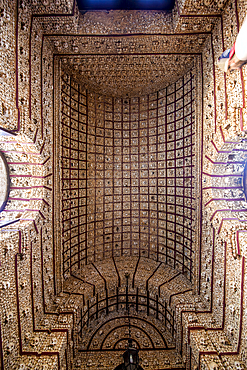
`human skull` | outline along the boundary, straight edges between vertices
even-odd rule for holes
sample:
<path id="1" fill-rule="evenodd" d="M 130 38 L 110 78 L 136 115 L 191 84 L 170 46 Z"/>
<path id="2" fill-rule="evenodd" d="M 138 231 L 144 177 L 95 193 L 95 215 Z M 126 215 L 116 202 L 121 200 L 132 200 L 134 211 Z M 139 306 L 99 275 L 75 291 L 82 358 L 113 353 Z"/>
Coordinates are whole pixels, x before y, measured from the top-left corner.
<path id="1" fill-rule="evenodd" d="M 43 0 L 43 5 L 45 6 L 49 6 L 50 4 L 50 0 Z"/>
<path id="2" fill-rule="evenodd" d="M 222 345 L 227 345 L 228 343 L 227 339 L 223 336 L 220 336 L 219 340 Z"/>
<path id="3" fill-rule="evenodd" d="M 207 341 L 205 337 L 201 337 L 200 340 L 200 344 L 204 346 L 208 345 L 207 344 Z"/>
<path id="4" fill-rule="evenodd" d="M 82 364 L 80 359 L 77 359 L 76 363 L 75 364 L 76 367 L 81 367 L 81 363 Z"/>
<path id="5" fill-rule="evenodd" d="M 232 315 L 233 314 L 235 313 L 235 306 L 233 305 L 229 305 L 229 309 Z"/>
<path id="6" fill-rule="evenodd" d="M 33 347 L 38 345 L 39 343 L 39 337 L 37 336 L 35 337 L 34 337 L 31 343 L 31 347 L 32 345 Z"/>
<path id="7" fill-rule="evenodd" d="M 142 363 L 143 366 L 145 367 L 149 366 L 149 364 L 147 360 L 148 359 L 144 359 Z"/>
<path id="8" fill-rule="evenodd" d="M 181 23 L 181 30 L 183 30 L 183 31 L 187 29 L 188 25 L 187 23 L 183 23 L 182 25 Z"/>
<path id="9" fill-rule="evenodd" d="M 97 340 L 94 340 L 93 345 L 95 347 L 99 346 L 97 345 L 99 344 Z"/>
<path id="10" fill-rule="evenodd" d="M 23 316 L 27 316 L 29 313 L 29 308 L 25 308 L 23 311 Z"/>
<path id="11" fill-rule="evenodd" d="M 233 280 L 231 282 L 230 280 L 229 286 L 230 284 L 230 288 L 234 290 L 235 292 L 237 288 L 236 282 Z"/>
<path id="12" fill-rule="evenodd" d="M 27 343 L 29 341 L 31 337 L 31 333 L 27 332 L 26 331 L 25 336 L 24 338 Z"/>
<path id="13" fill-rule="evenodd" d="M 21 365 L 20 363 L 19 370 L 26 370 L 26 365 L 22 363 Z"/>
<path id="14" fill-rule="evenodd" d="M 93 362 L 90 358 L 87 363 L 87 366 L 90 367 L 93 365 Z"/>
<path id="15" fill-rule="evenodd" d="M 48 326 L 49 324 L 49 320 L 48 319 L 44 319 L 43 324 L 44 326 Z"/>
<path id="16" fill-rule="evenodd" d="M 230 335 L 233 335 L 234 333 L 234 328 L 230 325 L 228 325 L 227 329 Z"/>
<path id="17" fill-rule="evenodd" d="M 11 343 L 8 343 L 6 347 L 7 351 L 8 355 L 9 354 L 13 351 L 14 347 L 14 343 L 13 342 L 9 342 Z"/>
<path id="18" fill-rule="evenodd" d="M 63 316 L 60 317 L 59 322 L 62 323 L 66 323 L 67 321 L 67 317 L 63 315 Z"/>
<path id="19" fill-rule="evenodd" d="M 13 318 L 13 312 L 10 312 L 6 314 L 6 320 L 5 320 L 7 323 L 11 321 Z"/>
<path id="20" fill-rule="evenodd" d="M 218 369 L 218 365 L 214 362 L 211 362 L 211 364 L 210 362 L 208 366 L 209 370 L 217 370 Z"/>
<path id="21" fill-rule="evenodd" d="M 26 288 L 27 286 L 27 281 L 22 281 L 20 285 L 22 289 Z"/>
<path id="22" fill-rule="evenodd" d="M 9 281 L 6 281 L 2 282 L 2 287 L 5 291 L 6 290 L 10 288 L 10 282 Z"/>
<path id="23" fill-rule="evenodd" d="M 223 9 L 224 4 L 224 0 L 218 0 L 217 5 L 219 6 L 217 7 L 221 9 L 222 7 Z"/>
<path id="24" fill-rule="evenodd" d="M 243 370 L 245 368 L 243 364 L 239 361 L 235 361 L 235 366 L 236 370 Z"/>
<path id="25" fill-rule="evenodd" d="M 52 338 L 51 343 L 50 345 L 53 346 L 57 345 L 57 338 Z"/>

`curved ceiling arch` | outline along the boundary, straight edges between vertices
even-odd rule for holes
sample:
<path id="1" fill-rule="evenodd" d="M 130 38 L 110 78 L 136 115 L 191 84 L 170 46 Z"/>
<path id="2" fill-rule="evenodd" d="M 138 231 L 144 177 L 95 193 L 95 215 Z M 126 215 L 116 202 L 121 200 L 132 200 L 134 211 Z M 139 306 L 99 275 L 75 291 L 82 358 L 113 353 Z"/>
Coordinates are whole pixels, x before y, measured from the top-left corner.
<path id="1" fill-rule="evenodd" d="M 120 330 L 124 328 L 129 329 L 128 323 L 124 325 L 120 325 L 113 329 L 109 332 L 108 331 L 107 335 L 102 341 L 100 349 L 102 350 L 105 346 L 103 345 L 106 343 L 107 339 L 112 333 L 114 330 L 116 331 Z M 151 337 L 144 329 L 132 324 L 131 329 L 138 329 L 144 334 L 144 338 L 147 336 L 152 346 L 152 348 L 154 348 L 154 344 L 152 339 Z M 138 343 L 138 348 L 140 348 L 140 346 L 138 342 L 135 338 L 134 340 L 137 344 Z M 128 337 L 126 338 L 121 337 L 123 338 L 121 339 L 119 339 L 118 342 L 121 340 L 127 339 L 128 341 Z M 113 348 L 115 348 L 117 342 L 115 342 L 113 346 Z"/>
<path id="2" fill-rule="evenodd" d="M 163 329 L 160 321 L 160 327 L 157 326 L 149 320 L 139 316 L 131 314 L 131 316 L 126 315 L 126 312 L 119 315 L 115 315 L 107 319 L 101 324 L 95 327 L 95 329 L 89 340 L 86 349 L 90 350 L 93 341 L 96 337 L 101 339 L 101 344 L 96 347 L 100 349 L 108 336 L 119 327 L 125 328 L 129 328 L 128 320 L 130 319 L 130 323 L 131 327 L 136 328 L 141 331 L 146 331 L 142 327 L 143 325 L 148 327 L 152 329 L 154 334 L 154 340 L 149 336 L 152 334 L 147 334 L 153 346 L 155 339 L 159 338 L 164 345 L 163 349 L 169 349 L 173 348 L 169 339 L 169 347 L 162 331 L 165 332 L 164 327 Z M 112 329 L 112 323 L 116 322 L 116 326 Z M 104 328 L 107 330 L 106 336 L 103 334 Z M 107 325 L 108 327 L 110 322 L 111 324 L 110 328 L 105 328 Z M 146 348 L 141 346 L 139 347 L 144 349 Z M 136 324 L 140 323 L 139 326 Z M 113 342 L 111 347 L 114 345 Z"/>

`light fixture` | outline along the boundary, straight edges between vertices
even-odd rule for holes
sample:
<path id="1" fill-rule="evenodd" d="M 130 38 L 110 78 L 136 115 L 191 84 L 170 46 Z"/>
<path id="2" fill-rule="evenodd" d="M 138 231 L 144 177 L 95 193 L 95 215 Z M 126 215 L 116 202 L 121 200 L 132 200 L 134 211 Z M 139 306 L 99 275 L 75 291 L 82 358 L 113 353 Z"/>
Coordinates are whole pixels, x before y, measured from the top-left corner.
<path id="1" fill-rule="evenodd" d="M 128 298 L 126 298 L 127 311 L 128 315 L 129 336 L 128 341 L 128 347 L 126 351 L 125 351 L 123 355 L 124 361 L 124 369 L 127 370 L 134 370 L 139 369 L 139 362 L 138 349 L 134 348 L 132 343 L 131 332 L 130 316 L 129 307 L 129 302 Z M 125 273 L 126 281 L 126 297 L 129 297 L 128 296 L 128 285 L 129 273 Z"/>
<path id="2" fill-rule="evenodd" d="M 128 340 L 128 349 L 124 352 L 123 356 L 124 360 L 124 370 L 138 370 L 139 368 L 139 362 L 138 349 L 134 348 L 132 344 L 132 340 L 130 337 Z"/>
<path id="3" fill-rule="evenodd" d="M 123 356 L 124 362 L 116 367 L 114 370 L 143 370 L 143 369 L 139 364 L 139 357 L 138 352 L 139 350 L 133 346 L 133 341 L 131 337 L 131 332 L 130 315 L 129 308 L 128 289 L 128 285 L 129 273 L 125 272 L 126 284 L 126 307 L 128 316 L 128 324 L 129 332 L 128 345 L 127 349 L 123 354 Z"/>

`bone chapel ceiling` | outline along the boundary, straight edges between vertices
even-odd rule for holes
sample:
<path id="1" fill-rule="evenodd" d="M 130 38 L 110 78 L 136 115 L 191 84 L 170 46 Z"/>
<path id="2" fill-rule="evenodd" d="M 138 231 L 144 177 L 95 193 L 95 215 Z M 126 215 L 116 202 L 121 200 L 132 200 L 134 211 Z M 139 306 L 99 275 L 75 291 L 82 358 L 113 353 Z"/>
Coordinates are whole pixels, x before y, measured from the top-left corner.
<path id="1" fill-rule="evenodd" d="M 246 14 L 247 0 L 211 1 L 177 0 L 173 10 L 123 10 L 79 11 L 76 1 L 70 0 L 0 0 L 0 67 L 0 114 L 1 192 L 10 189 L 0 215 L 0 370 L 52 369 L 113 370 L 122 363 L 130 334 L 139 353 L 141 369 L 150 370 L 234 370 L 247 368 L 246 269 L 246 244 L 247 214 L 245 165 L 247 157 L 246 68 L 225 75 L 217 66 L 217 59 L 224 50 L 232 46 Z"/>

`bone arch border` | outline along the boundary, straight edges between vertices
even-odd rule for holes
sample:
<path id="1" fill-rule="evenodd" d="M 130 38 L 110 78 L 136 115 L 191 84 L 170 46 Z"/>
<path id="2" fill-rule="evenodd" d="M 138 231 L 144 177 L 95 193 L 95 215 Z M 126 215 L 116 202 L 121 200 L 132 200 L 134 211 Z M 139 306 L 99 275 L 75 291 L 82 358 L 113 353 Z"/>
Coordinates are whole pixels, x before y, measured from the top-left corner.
<path id="1" fill-rule="evenodd" d="M 110 322 L 114 320 L 118 320 L 120 318 L 124 318 L 122 319 L 129 318 L 129 316 L 125 315 L 124 315 L 120 317 L 117 316 L 112 318 L 111 318 L 100 325 L 93 334 L 90 339 L 86 350 L 79 349 L 79 352 L 85 352 L 89 351 L 90 346 L 92 341 L 96 334 L 99 330 Z M 175 349 L 175 347 L 168 347 L 165 339 L 163 335 L 158 328 L 153 325 L 155 324 L 153 324 L 147 320 L 146 319 L 133 316 L 131 316 L 131 318 L 141 321 L 143 321 L 147 323 L 155 329 L 155 331 L 157 331 L 159 335 L 162 339 L 165 344 L 166 344 L 166 348 L 163 350 L 168 350 Z M 160 348 L 157 348 L 157 350 L 160 350 Z M 115 330 L 115 328 L 111 329 L 114 330 Z M 145 350 L 144 348 L 143 350 Z"/>
<path id="2" fill-rule="evenodd" d="M 138 290 L 137 293 L 129 294 L 131 293 L 125 294 L 127 293 L 117 294 L 112 296 L 108 296 L 105 298 L 95 303 L 90 307 L 89 305 L 83 316 L 78 323 L 81 327 L 80 333 L 82 336 L 83 327 L 88 324 L 91 318 L 95 316 L 97 317 L 98 313 L 106 310 L 107 315 L 109 308 L 116 305 L 118 311 L 118 305 L 123 304 L 127 306 L 127 300 L 121 301 L 118 300 L 119 297 L 126 297 L 127 294 L 129 298 L 130 297 L 135 297 L 137 300 L 129 302 L 130 305 L 141 306 L 147 308 L 147 314 L 149 317 L 149 311 L 151 308 L 155 312 L 156 318 L 160 321 L 157 316 L 160 314 L 162 315 L 165 323 L 168 321 L 171 327 L 171 334 L 173 337 L 176 332 L 174 321 L 174 312 L 169 311 L 167 307 L 167 303 L 163 304 L 158 301 L 158 296 L 157 294 L 156 299 L 150 298 L 149 291 L 147 291 L 147 295 L 138 295 Z M 116 302 L 109 304 L 108 303 L 102 308 L 98 309 L 98 304 L 107 301 L 113 298 L 116 298 Z M 138 297 L 146 299 L 146 303 L 137 302 Z M 89 312 L 93 307 L 97 307 L 97 311 L 92 313 L 89 317 Z M 159 311 L 158 306 L 160 305 L 164 308 L 164 312 Z M 88 314 L 88 318 L 84 321 L 84 325 L 82 325 L 82 319 Z M 168 313 L 171 316 L 172 320 L 170 321 L 167 316 Z M 154 307 L 150 306 L 150 301 L 154 302 Z M 138 310 L 135 311 L 138 312 Z"/>
<path id="3" fill-rule="evenodd" d="M 124 324 L 126 325 L 120 325 L 116 327 L 115 327 L 109 331 L 102 341 L 100 348 L 100 351 L 103 350 L 103 347 L 105 343 L 106 342 L 108 337 L 113 331 L 118 329 L 121 328 L 128 327 L 128 324 Z M 131 328 L 137 328 L 146 335 L 151 343 L 153 348 L 154 348 L 154 344 L 152 339 L 151 337 L 144 329 L 140 328 L 136 325 L 131 325 Z M 141 348 L 138 342 L 139 341 L 132 339 L 138 343 L 139 348 Z M 124 340 L 124 338 L 122 338 L 118 341 Z M 114 348 L 115 350 L 116 343 L 114 344 Z M 89 347 L 88 350 L 90 350 Z"/>

